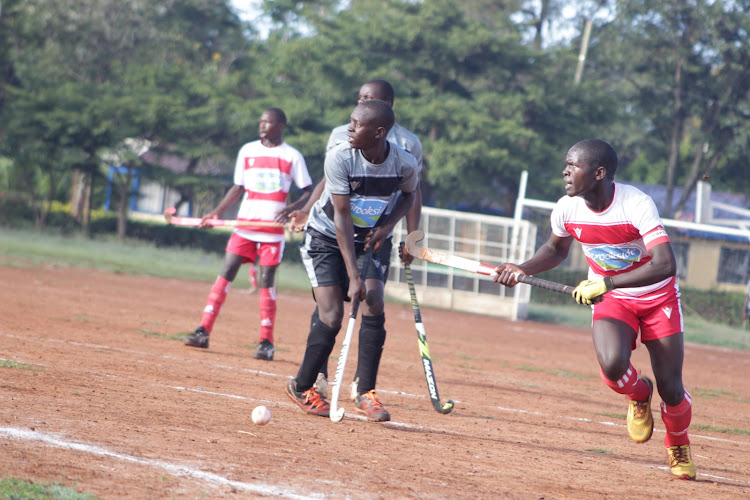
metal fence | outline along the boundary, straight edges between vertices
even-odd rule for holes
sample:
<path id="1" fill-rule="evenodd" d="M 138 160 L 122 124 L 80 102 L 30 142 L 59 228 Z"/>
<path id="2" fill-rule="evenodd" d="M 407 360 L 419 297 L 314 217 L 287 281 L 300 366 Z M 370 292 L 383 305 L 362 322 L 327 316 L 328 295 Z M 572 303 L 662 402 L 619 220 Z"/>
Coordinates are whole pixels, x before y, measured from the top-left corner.
<path id="1" fill-rule="evenodd" d="M 519 221 L 509 218 L 423 207 L 421 226 L 425 233 L 425 238 L 419 245 L 454 255 L 482 262 L 491 265 L 498 265 L 505 262 L 520 262 L 533 256 L 536 237 L 536 226 L 526 221 Z M 411 267 L 418 299 L 422 305 L 517 319 L 526 318 L 530 293 L 528 285 L 519 285 L 511 289 L 496 284 L 489 277 L 429 263 L 415 259 Z M 403 219 L 394 230 L 394 254 L 389 275 L 389 284 L 386 288 L 387 296 L 409 301 L 408 287 L 396 286 L 395 282 L 406 283 L 406 277 L 397 254 L 398 243 L 406 239 L 406 227 Z"/>

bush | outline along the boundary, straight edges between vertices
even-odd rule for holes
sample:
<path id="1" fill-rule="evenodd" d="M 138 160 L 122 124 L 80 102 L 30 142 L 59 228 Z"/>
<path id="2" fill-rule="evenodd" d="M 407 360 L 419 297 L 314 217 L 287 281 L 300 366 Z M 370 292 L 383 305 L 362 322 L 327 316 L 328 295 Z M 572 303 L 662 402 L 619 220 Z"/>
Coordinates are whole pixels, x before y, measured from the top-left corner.
<path id="1" fill-rule="evenodd" d="M 681 288 L 681 302 L 684 316 L 694 315 L 709 323 L 726 324 L 735 327 L 742 327 L 742 311 L 745 297 L 744 293 L 713 290 L 700 290 L 688 288 Z"/>

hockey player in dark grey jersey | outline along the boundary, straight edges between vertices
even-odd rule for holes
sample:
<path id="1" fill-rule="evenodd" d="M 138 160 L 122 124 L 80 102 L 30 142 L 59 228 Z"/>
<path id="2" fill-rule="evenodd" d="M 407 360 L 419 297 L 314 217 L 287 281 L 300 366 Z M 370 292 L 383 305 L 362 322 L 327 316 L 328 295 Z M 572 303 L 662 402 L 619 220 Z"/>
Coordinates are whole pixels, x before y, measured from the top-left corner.
<path id="1" fill-rule="evenodd" d="M 382 100 L 369 100 L 358 105 L 351 115 L 347 143 L 336 147 L 326 157 L 325 168 L 326 184 L 323 194 L 310 211 L 301 252 L 319 310 L 319 319 L 312 322 L 304 357 L 296 377 L 287 384 L 287 395 L 308 413 L 325 416 L 329 415 L 330 407 L 313 386 L 320 370 L 329 357 L 342 324 L 345 300 L 362 299 L 362 318 L 359 336 L 358 371 L 360 379 L 355 403 L 356 411 L 375 421 L 389 420 L 390 416 L 376 397 L 375 388 L 380 359 L 385 341 L 384 284 L 383 265 L 375 258 L 370 257 L 367 251 L 371 246 L 375 255 L 400 219 L 406 215 L 414 202 L 418 185 L 418 165 L 413 156 L 385 138 L 396 120 L 390 106 Z M 369 269 L 363 282 L 359 269 Z M 394 196 L 397 200 L 390 211 L 386 210 Z M 369 258 L 373 260 L 365 267 L 363 260 Z"/>

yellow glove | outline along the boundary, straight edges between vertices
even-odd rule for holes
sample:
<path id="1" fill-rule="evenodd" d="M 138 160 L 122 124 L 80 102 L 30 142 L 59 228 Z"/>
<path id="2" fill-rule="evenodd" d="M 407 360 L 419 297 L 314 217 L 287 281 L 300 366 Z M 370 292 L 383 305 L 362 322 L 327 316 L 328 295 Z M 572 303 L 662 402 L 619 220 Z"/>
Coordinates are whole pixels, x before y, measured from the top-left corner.
<path id="1" fill-rule="evenodd" d="M 602 301 L 601 296 L 614 288 L 614 284 L 611 277 L 606 277 L 602 279 L 592 280 L 584 280 L 576 287 L 572 293 L 572 295 L 579 304 L 591 305 Z"/>

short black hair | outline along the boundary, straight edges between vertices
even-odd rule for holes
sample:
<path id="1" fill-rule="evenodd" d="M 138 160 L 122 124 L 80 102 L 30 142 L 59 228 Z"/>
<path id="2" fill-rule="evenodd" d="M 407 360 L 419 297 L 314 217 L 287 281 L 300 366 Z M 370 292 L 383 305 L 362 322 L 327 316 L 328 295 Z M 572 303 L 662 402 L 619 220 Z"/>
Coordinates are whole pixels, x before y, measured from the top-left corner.
<path id="1" fill-rule="evenodd" d="M 283 110 L 279 108 L 275 107 L 271 107 L 265 110 L 265 112 L 268 112 L 274 114 L 279 121 L 285 125 L 287 124 L 287 119 L 285 114 Z"/>
<path id="2" fill-rule="evenodd" d="M 393 87 L 389 81 L 382 79 L 374 79 L 365 83 L 368 84 L 376 85 L 380 88 L 382 100 L 387 101 L 394 102 L 395 95 Z"/>
<path id="3" fill-rule="evenodd" d="M 388 132 L 392 128 L 395 122 L 395 115 L 390 105 L 388 105 L 384 100 L 372 99 L 364 102 L 358 105 L 371 111 L 374 120 L 377 126 L 383 126 Z"/>
<path id="4" fill-rule="evenodd" d="M 618 166 L 618 159 L 617 154 L 612 146 L 608 143 L 600 139 L 585 139 L 575 144 L 573 148 L 579 149 L 583 152 L 582 157 L 583 160 L 595 166 L 602 166 L 606 169 L 608 178 L 613 180 Z"/>

